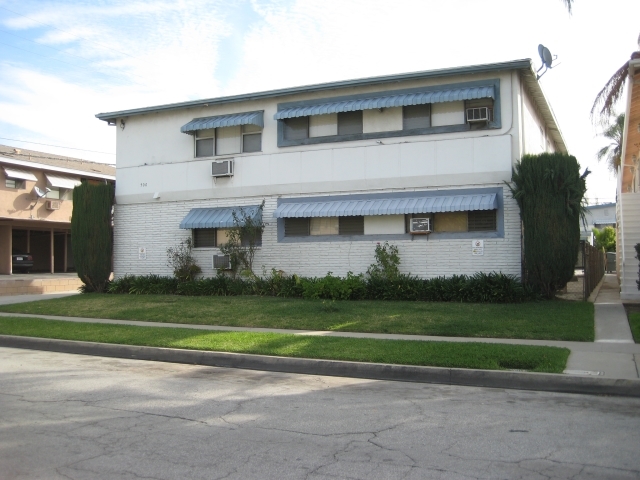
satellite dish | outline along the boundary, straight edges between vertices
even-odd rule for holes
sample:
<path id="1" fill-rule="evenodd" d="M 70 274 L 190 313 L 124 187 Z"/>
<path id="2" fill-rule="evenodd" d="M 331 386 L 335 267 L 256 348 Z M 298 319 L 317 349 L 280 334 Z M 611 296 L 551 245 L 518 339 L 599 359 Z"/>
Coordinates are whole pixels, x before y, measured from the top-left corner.
<path id="1" fill-rule="evenodd" d="M 46 196 L 51 190 L 49 187 L 45 188 L 45 191 L 43 191 L 39 188 L 36 186 L 34 186 L 34 191 L 36 194 L 38 198 L 42 198 Z"/>
<path id="2" fill-rule="evenodd" d="M 538 47 L 538 52 L 542 62 L 542 66 L 538 70 L 537 80 L 541 78 L 547 70 L 553 68 L 552 63 L 557 59 L 557 55 L 552 55 L 549 49 L 540 43 Z M 540 75 L 539 72 L 544 68 L 545 70 Z"/>

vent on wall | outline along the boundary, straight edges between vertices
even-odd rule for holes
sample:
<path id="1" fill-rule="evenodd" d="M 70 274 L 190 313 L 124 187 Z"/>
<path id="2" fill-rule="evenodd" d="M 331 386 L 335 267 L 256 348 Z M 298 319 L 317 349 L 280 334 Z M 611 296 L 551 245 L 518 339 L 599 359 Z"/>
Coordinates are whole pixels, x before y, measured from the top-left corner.
<path id="1" fill-rule="evenodd" d="M 48 200 L 46 203 L 46 209 L 49 210 L 59 210 L 60 208 L 60 201 L 56 200 Z"/>
<path id="2" fill-rule="evenodd" d="M 231 270 L 232 267 L 229 255 L 212 255 L 212 265 L 213 269 L 220 270 Z"/>
<path id="3" fill-rule="evenodd" d="M 467 108 L 466 112 L 467 118 L 467 122 L 471 123 L 476 122 L 487 122 L 491 121 L 491 116 L 492 112 L 491 108 L 487 107 L 474 107 L 472 108 Z"/>
<path id="4" fill-rule="evenodd" d="M 226 160 L 221 160 L 213 161 L 211 167 L 211 175 L 214 177 L 228 177 L 233 176 L 233 159 L 228 159 Z"/>
<path id="5" fill-rule="evenodd" d="M 430 218 L 410 218 L 410 233 L 415 234 L 427 234 L 431 232 L 431 223 Z"/>

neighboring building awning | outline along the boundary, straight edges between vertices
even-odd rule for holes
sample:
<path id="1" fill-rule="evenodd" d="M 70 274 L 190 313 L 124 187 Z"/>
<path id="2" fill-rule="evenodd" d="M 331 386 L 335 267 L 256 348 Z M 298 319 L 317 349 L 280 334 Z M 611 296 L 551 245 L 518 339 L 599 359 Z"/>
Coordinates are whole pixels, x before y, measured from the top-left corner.
<path id="1" fill-rule="evenodd" d="M 364 200 L 315 201 L 292 203 L 284 203 L 278 206 L 273 216 L 277 218 L 355 216 L 407 214 L 486 210 L 493 210 L 498 208 L 497 195 L 493 194 L 469 195 L 430 196 L 406 198 L 395 198 Z"/>
<path id="2" fill-rule="evenodd" d="M 263 111 L 257 111 L 251 112 L 196 118 L 181 127 L 181 133 L 194 134 L 197 130 L 244 125 L 248 125 L 249 124 L 264 127 L 263 115 Z"/>
<path id="3" fill-rule="evenodd" d="M 208 208 L 197 208 L 191 209 L 181 222 L 180 229 L 209 228 L 229 228 L 234 226 L 233 211 L 240 221 L 243 217 L 241 210 L 250 218 L 258 222 L 261 221 L 261 211 L 259 206 L 253 205 L 254 206 L 234 207 Z"/>
<path id="4" fill-rule="evenodd" d="M 477 87 L 455 88 L 414 93 L 379 96 L 355 100 L 346 100 L 285 108 L 277 112 L 274 116 L 275 120 L 313 115 L 318 115 L 361 110 L 386 108 L 458 101 L 485 98 L 495 98 L 494 86 L 481 86 Z"/>
<path id="5" fill-rule="evenodd" d="M 47 179 L 47 183 L 53 187 L 58 188 L 69 189 L 73 189 L 77 186 L 81 185 L 81 182 L 79 178 L 61 176 L 57 176 L 49 174 L 45 174 Z"/>
<path id="6" fill-rule="evenodd" d="M 12 168 L 4 167 L 5 174 L 8 178 L 35 181 L 37 181 L 37 177 L 33 173 L 29 171 Z"/>

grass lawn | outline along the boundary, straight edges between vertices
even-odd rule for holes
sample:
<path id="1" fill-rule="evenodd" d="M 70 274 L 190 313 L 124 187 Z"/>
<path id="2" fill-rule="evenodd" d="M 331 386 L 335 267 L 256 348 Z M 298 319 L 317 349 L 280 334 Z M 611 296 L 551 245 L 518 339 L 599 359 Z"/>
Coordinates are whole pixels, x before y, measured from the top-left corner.
<path id="1" fill-rule="evenodd" d="M 519 304 L 486 304 L 372 301 L 318 301 L 284 298 L 244 296 L 234 297 L 185 297 L 181 296 L 84 294 L 64 298 L 1 306 L 0 311 L 8 312 L 178 323 L 271 328 L 409 334 L 495 338 L 509 338 L 584 341 L 594 341 L 594 320 L 593 305 L 585 302 L 550 301 Z"/>
<path id="2" fill-rule="evenodd" d="M 640 313 L 630 313 L 628 316 L 631 329 L 634 339 L 636 343 L 640 343 Z"/>
<path id="3" fill-rule="evenodd" d="M 460 368 L 489 369 L 519 369 L 537 372 L 560 373 L 564 370 L 570 351 L 563 348 L 513 345 L 361 339 L 294 335 L 290 334 L 232 332 L 205 332 L 189 329 L 127 326 L 81 323 L 23 318 L 0 317 L 0 334 L 98 342 L 106 343 L 149 346 L 307 358 Z"/>

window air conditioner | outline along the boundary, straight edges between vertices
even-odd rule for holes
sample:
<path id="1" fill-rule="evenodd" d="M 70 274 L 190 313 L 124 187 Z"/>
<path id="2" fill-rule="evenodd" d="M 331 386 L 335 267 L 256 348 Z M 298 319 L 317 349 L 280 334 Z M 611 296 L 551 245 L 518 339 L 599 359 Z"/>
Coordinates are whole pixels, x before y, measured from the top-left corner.
<path id="1" fill-rule="evenodd" d="M 431 229 L 430 218 L 410 218 L 410 233 L 415 234 L 426 234 L 431 233 Z"/>
<path id="2" fill-rule="evenodd" d="M 229 255 L 213 255 L 212 259 L 212 263 L 213 269 L 220 270 L 231 270 L 232 267 Z"/>
<path id="3" fill-rule="evenodd" d="M 487 107 L 475 107 L 473 108 L 469 108 L 466 110 L 467 116 L 467 122 L 471 123 L 476 122 L 489 122 L 491 119 L 491 108 Z"/>
<path id="4" fill-rule="evenodd" d="M 212 162 L 211 169 L 211 175 L 214 177 L 228 177 L 233 176 L 233 159 L 228 159 L 226 160 L 217 160 Z"/>
<path id="5" fill-rule="evenodd" d="M 46 209 L 49 210 L 59 210 L 60 208 L 60 204 L 61 202 L 57 200 L 49 200 L 47 201 L 46 202 Z"/>

